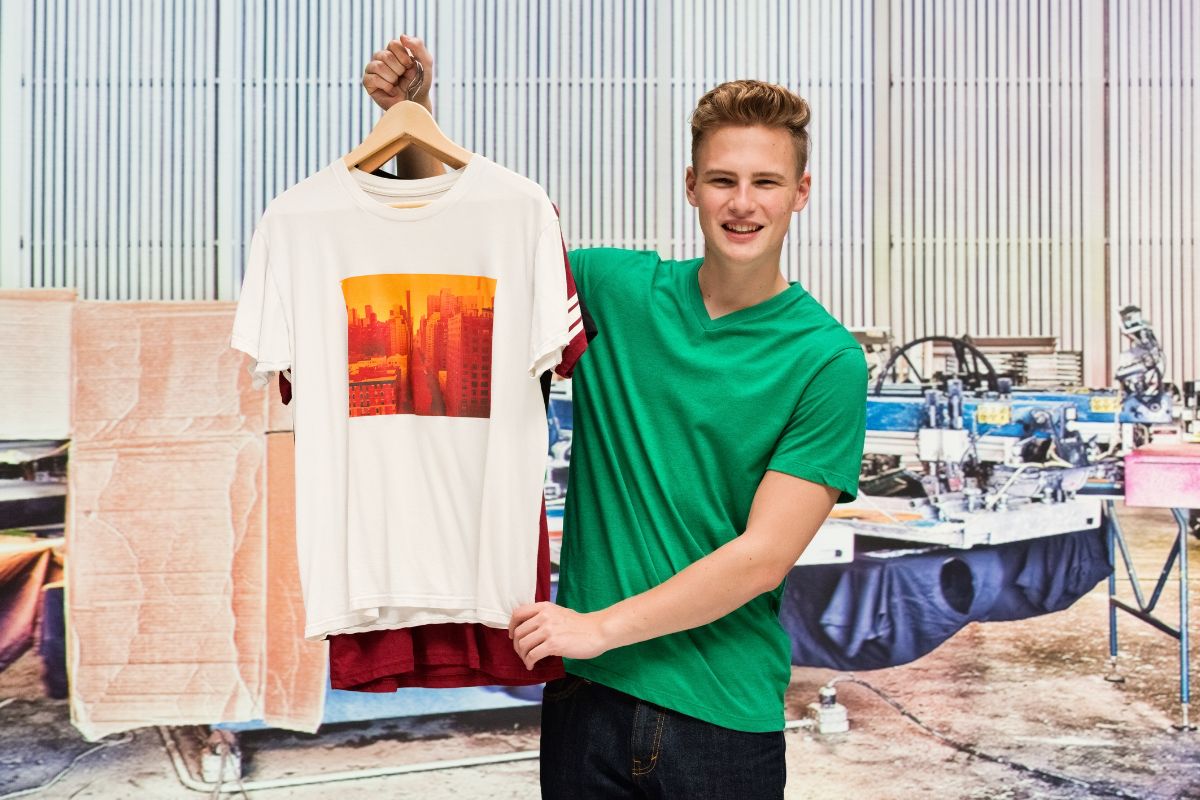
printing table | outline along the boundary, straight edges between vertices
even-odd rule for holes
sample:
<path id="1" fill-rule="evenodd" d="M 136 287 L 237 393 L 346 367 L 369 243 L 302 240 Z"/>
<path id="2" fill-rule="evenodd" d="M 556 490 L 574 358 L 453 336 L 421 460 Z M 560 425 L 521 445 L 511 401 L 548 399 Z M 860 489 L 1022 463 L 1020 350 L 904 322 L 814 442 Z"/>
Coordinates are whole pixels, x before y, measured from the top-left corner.
<path id="1" fill-rule="evenodd" d="M 1189 601 L 1187 550 L 1190 509 L 1200 508 L 1200 444 L 1152 444 L 1135 450 L 1125 457 L 1125 502 L 1126 506 L 1169 508 L 1178 524 L 1177 535 L 1148 602 L 1142 592 L 1125 537 L 1113 511 L 1113 500 L 1107 502 L 1108 553 L 1113 570 L 1109 578 L 1109 636 L 1110 656 L 1115 667 L 1118 652 L 1117 629 L 1117 609 L 1122 610 L 1179 640 L 1181 723 L 1175 727 L 1180 730 L 1196 730 L 1189 720 L 1190 687 L 1189 621 Z M 1179 562 L 1179 620 L 1177 628 L 1153 614 L 1177 558 Z M 1117 598 L 1116 554 L 1119 549 L 1134 595 L 1132 604 Z"/>

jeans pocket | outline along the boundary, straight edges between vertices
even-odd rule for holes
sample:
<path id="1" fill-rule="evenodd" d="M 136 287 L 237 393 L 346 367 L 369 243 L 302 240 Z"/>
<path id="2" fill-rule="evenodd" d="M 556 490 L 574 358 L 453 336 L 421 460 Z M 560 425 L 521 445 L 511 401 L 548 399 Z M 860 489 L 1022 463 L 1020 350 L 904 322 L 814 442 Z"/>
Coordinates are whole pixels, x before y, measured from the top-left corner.
<path id="1" fill-rule="evenodd" d="M 553 680 L 546 683 L 542 694 L 543 703 L 557 701 L 567 698 L 579 689 L 583 684 L 588 683 L 587 679 L 567 673 L 563 678 Z"/>

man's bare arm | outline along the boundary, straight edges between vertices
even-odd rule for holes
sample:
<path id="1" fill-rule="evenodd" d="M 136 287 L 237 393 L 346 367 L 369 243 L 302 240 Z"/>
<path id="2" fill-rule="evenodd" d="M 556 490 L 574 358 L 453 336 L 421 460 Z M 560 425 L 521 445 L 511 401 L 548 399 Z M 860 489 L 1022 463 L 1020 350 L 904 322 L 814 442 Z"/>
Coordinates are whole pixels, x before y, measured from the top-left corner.
<path id="1" fill-rule="evenodd" d="M 385 48 L 375 53 L 364 69 L 362 85 L 374 102 L 385 111 L 406 98 L 412 84 L 418 76 L 418 71 L 413 61 L 414 57 L 421 62 L 424 72 L 423 82 L 413 100 L 420 103 L 433 113 L 433 106 L 430 92 L 434 77 L 434 61 L 422 40 L 416 37 L 402 36 L 389 42 Z M 414 179 L 437 176 L 445 173 L 445 165 L 435 157 L 414 146 L 408 146 L 396 156 L 396 174 L 401 179 Z"/>
<path id="2" fill-rule="evenodd" d="M 744 533 L 655 587 L 594 613 L 582 614 L 547 602 L 519 606 L 508 626 L 518 653 L 529 667 L 548 654 L 575 658 L 592 658 L 607 650 L 703 625 L 723 617 L 755 597 L 779 586 L 830 512 L 840 492 L 836 489 L 778 472 L 768 471 L 758 486 Z"/>

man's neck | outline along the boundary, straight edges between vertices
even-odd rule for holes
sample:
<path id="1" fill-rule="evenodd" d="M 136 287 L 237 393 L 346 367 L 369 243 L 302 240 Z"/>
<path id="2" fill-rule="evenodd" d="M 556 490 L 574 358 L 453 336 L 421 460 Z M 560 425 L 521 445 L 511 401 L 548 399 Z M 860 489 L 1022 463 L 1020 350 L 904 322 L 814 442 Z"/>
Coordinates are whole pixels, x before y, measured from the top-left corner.
<path id="1" fill-rule="evenodd" d="M 787 289 L 789 284 L 780 271 L 778 259 L 757 265 L 726 265 L 718 258 L 710 258 L 707 253 L 698 273 L 699 288 L 708 314 L 713 319 L 756 305 Z"/>

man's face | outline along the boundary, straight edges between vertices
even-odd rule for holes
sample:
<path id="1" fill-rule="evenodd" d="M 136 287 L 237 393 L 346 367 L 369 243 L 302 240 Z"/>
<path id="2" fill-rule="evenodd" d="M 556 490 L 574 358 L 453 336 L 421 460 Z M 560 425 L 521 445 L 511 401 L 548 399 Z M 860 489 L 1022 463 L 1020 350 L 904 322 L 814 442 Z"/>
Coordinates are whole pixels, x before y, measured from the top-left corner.
<path id="1" fill-rule="evenodd" d="M 786 129 L 779 128 L 730 126 L 717 129 L 702 141 L 696 155 L 696 165 L 688 167 L 685 181 L 689 203 L 698 209 L 700 225 L 705 238 L 707 254 L 719 253 L 727 263 L 753 265 L 766 260 L 777 263 L 792 214 L 802 209 L 808 200 L 811 180 L 809 174 L 798 175 L 793 139 Z"/>

